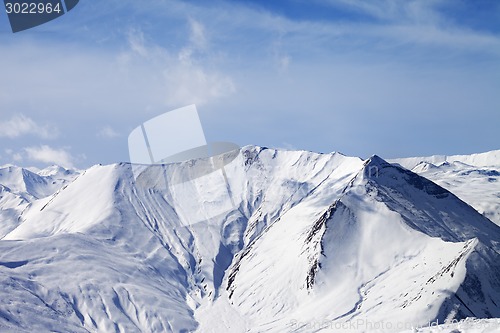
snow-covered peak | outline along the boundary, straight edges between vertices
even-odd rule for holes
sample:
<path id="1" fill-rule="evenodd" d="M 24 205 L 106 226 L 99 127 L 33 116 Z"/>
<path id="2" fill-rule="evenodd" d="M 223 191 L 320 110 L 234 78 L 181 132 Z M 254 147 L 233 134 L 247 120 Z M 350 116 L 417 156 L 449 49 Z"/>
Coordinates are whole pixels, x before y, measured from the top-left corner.
<path id="1" fill-rule="evenodd" d="M 67 183 L 73 180 L 78 174 L 77 172 L 64 169 L 60 167 L 51 167 L 53 168 L 43 170 L 38 173 L 31 171 L 26 168 L 22 168 L 17 166 L 7 166 L 0 169 L 0 184 L 1 184 L 7 187 L 13 192 L 23 197 L 28 200 L 44 198 L 54 193 Z"/>
<path id="2" fill-rule="evenodd" d="M 316 332 L 325 327 L 336 329 L 354 323 L 361 325 L 353 332 L 371 332 L 369 325 L 388 323 L 401 330 L 438 319 L 500 316 L 500 290 L 498 286 L 500 229 L 448 190 L 406 169 L 390 164 L 376 155 L 365 161 L 337 153 L 325 154 L 247 146 L 238 151 L 212 158 L 162 165 L 142 166 L 137 176 L 129 163 L 91 167 L 45 198 L 33 199 L 20 210 L 9 211 L 1 221 L 16 221 L 5 229 L 0 242 L 0 294 L 0 331 L 136 332 Z M 50 169 L 44 177 L 54 177 Z M 5 197 L 12 203 L 6 188 Z"/>
<path id="3" fill-rule="evenodd" d="M 56 165 L 52 165 L 36 172 L 39 176 L 58 178 L 65 177 L 79 173 L 79 171 L 72 169 L 67 169 L 63 167 Z"/>
<path id="4" fill-rule="evenodd" d="M 447 241 L 464 241 L 474 238 L 480 238 L 482 242 L 500 251 L 500 244 L 495 240 L 500 239 L 500 229 L 486 218 L 477 215 L 477 211 L 448 190 L 428 179 L 406 169 L 377 158 L 375 163 L 371 162 L 366 165 L 365 172 L 370 174 L 368 181 L 368 188 L 383 202 L 394 211 L 414 216 L 406 219 L 410 226 L 432 237 L 438 237 Z"/>
<path id="5" fill-rule="evenodd" d="M 418 164 L 410 170 L 416 173 L 419 173 L 431 170 L 438 168 L 438 166 L 428 162 L 421 162 Z M 444 162 L 439 166 L 443 166 L 444 164 L 448 164 L 448 162 Z"/>

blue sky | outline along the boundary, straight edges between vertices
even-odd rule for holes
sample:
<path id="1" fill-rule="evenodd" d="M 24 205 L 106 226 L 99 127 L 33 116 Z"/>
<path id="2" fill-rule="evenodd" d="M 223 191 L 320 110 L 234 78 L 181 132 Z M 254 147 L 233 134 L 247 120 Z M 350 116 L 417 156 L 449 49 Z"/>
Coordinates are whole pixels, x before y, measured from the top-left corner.
<path id="1" fill-rule="evenodd" d="M 302 149 L 322 152 L 339 151 L 349 155 L 365 157 L 375 154 L 388 158 L 440 154 L 463 154 L 500 149 L 500 2 L 480 0 L 378 1 L 337 0 L 244 1 L 82 0 L 75 9 L 58 19 L 28 31 L 11 34 L 5 12 L 0 13 L 0 163 L 41 166 L 53 163 L 82 168 L 98 163 L 109 163 L 128 160 L 127 138 L 132 129 L 148 119 L 172 109 L 196 103 L 208 141 L 230 141 L 242 145 L 252 144 L 289 149 Z"/>

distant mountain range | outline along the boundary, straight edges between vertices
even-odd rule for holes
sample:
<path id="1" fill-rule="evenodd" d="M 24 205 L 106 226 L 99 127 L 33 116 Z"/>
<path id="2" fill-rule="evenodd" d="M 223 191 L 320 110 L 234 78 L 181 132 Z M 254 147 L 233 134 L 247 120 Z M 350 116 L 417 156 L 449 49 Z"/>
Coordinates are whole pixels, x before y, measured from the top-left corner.
<path id="1" fill-rule="evenodd" d="M 447 156 L 439 155 L 427 157 L 421 157 L 390 160 L 390 162 L 397 163 L 429 179 L 452 192 L 498 225 L 500 225 L 500 150 L 480 154 Z"/>
<path id="2" fill-rule="evenodd" d="M 0 332 L 431 332 L 431 323 L 473 318 L 500 318 L 500 226 L 500 174 L 500 151 L 468 156 L 434 157 L 391 160 L 392 164 L 377 156 L 365 160 L 336 153 L 323 154 L 301 151 L 287 151 L 248 146 L 217 157 L 171 164 L 140 167 L 140 175 L 127 163 L 93 167 L 82 172 L 53 167 L 40 171 L 11 166 L 0 167 Z M 476 322 L 488 328 L 498 324 L 495 319 Z M 448 325 L 449 332 L 458 327 Z"/>

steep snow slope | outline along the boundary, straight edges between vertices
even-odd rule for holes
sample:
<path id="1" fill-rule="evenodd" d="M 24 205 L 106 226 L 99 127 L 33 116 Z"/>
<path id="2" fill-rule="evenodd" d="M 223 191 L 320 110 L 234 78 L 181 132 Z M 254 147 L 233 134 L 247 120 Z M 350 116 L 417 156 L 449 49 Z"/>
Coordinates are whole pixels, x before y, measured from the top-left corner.
<path id="1" fill-rule="evenodd" d="M 130 164 L 93 167 L 48 197 L 33 201 L 20 216 L 19 225 L 0 240 L 0 331 L 143 332 L 316 332 L 341 327 L 348 331 L 400 331 L 435 319 L 500 316 L 499 246 L 500 229 L 449 192 L 413 173 L 393 166 L 376 157 L 366 161 L 337 154 L 280 151 L 255 147 L 247 147 L 211 160 L 199 160 L 176 164 L 146 167 L 135 183 Z M 223 164 L 221 159 L 233 160 L 223 169 L 208 174 L 199 171 Z"/>
<path id="2" fill-rule="evenodd" d="M 463 156 L 437 156 L 403 159 L 391 160 L 391 162 L 400 164 L 446 188 L 468 203 L 481 213 L 500 226 L 500 151 L 493 151 L 486 153 Z"/>
<path id="3" fill-rule="evenodd" d="M 227 166 L 228 184 L 221 178 L 218 182 L 231 188 L 237 207 L 221 216 L 220 207 L 227 205 L 216 201 L 204 202 L 198 197 L 207 193 L 196 186 L 203 183 L 190 183 L 183 187 L 166 185 L 165 179 L 176 174 L 193 170 L 203 161 L 189 162 L 184 165 L 171 165 L 147 168 L 134 187 L 130 164 L 91 168 L 63 190 L 33 204 L 21 217 L 22 224 L 6 236 L 2 244 L 13 251 L 1 251 L 7 277 L 14 271 L 25 277 L 37 271 L 37 282 L 61 295 L 71 294 L 70 302 L 66 302 L 86 329 L 106 331 L 115 326 L 124 331 L 133 325 L 146 332 L 154 329 L 149 318 L 156 318 L 165 330 L 178 332 L 183 327 L 189 330 L 195 326 L 191 311 L 203 300 L 214 298 L 220 288 L 226 267 L 231 263 L 232 256 L 264 229 L 271 220 L 301 200 L 304 194 L 311 190 L 344 161 L 346 170 L 351 162 L 356 166 L 362 165 L 360 160 L 339 155 L 321 155 L 302 152 L 286 153 L 264 150 L 266 164 L 257 158 L 258 150 L 248 150 L 239 154 L 234 164 Z M 116 305 L 113 287 L 124 279 L 121 275 L 134 276 L 141 271 L 146 271 L 145 277 L 126 288 L 130 294 L 125 305 Z M 142 300 L 151 293 L 144 291 L 143 284 L 157 288 L 159 278 L 166 279 L 176 286 L 161 285 L 173 300 L 162 294 L 157 295 L 162 302 L 181 302 L 176 306 L 159 306 Z M 199 217 L 198 211 L 187 209 L 193 201 L 203 203 L 207 215 L 215 216 L 203 223 L 195 223 Z M 75 274 L 55 274 L 60 267 L 71 269 Z M 35 260 L 19 259 L 37 257 L 41 249 L 47 260 Z M 46 241 L 52 246 L 45 250 L 41 240 L 62 239 L 58 242 Z M 21 326 L 29 330 L 31 326 L 30 316 Z M 36 292 L 30 289 L 19 288 L 19 294 Z M 216 192 L 214 198 L 231 202 L 231 197 L 218 197 Z M 138 321 L 144 311 L 152 314 Z M 250 217 L 260 208 L 258 219 Z M 174 318 L 179 318 L 180 326 L 173 325 Z M 102 267 L 113 267 L 114 273 Z M 339 177 L 347 172 L 339 169 Z M 90 258 L 87 268 L 82 265 Z M 26 261 L 23 265 L 11 264 Z M 96 300 L 96 289 L 100 295 Z M 80 252 L 88 253 L 81 257 Z M 18 247 L 25 249 L 25 254 Z"/>
<path id="4" fill-rule="evenodd" d="M 498 316 L 499 279 L 493 275 L 500 272 L 498 252 L 499 229 L 447 191 L 412 173 L 392 166 L 374 156 L 348 186 L 328 200 L 333 205 L 325 206 L 324 195 L 308 197 L 277 220 L 272 227 L 244 252 L 232 267 L 228 277 L 228 288 L 230 301 L 251 324 L 251 332 L 316 331 L 320 328 L 352 328 L 353 332 L 367 331 L 381 323 L 386 323 L 381 331 L 392 331 L 436 318 L 443 321 L 453 310 L 458 318 L 469 316 Z M 306 206 L 325 212 L 320 216 L 309 213 Z M 292 242 L 282 242 L 285 234 Z M 498 272 L 488 277 L 484 271 Z M 352 322 L 360 324 L 355 327 L 348 326 Z"/>

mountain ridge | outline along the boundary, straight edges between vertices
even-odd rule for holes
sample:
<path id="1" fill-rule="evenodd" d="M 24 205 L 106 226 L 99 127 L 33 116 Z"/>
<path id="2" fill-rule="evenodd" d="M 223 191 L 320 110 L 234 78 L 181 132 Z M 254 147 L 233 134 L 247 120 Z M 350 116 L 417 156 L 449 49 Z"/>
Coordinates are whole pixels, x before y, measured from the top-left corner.
<path id="1" fill-rule="evenodd" d="M 416 157 L 402 158 L 388 159 L 389 162 L 393 163 L 397 163 L 406 168 L 411 170 L 417 165 L 422 162 L 426 162 L 434 164 L 441 164 L 445 162 L 461 162 L 472 166 L 483 167 L 496 166 L 500 166 L 500 150 L 493 150 L 482 153 L 478 153 L 467 155 L 434 155 L 423 157 Z"/>
<path id="2" fill-rule="evenodd" d="M 50 196 L 30 202 L 20 216 L 19 225 L 0 240 L 0 276 L 11 287 L 0 291 L 8 303 L 0 303 L 0 326 L 4 330 L 61 329 L 105 332 L 110 331 L 167 331 L 176 332 L 199 331 L 266 332 L 313 331 L 310 324 L 320 320 L 335 326 L 363 319 L 365 327 L 354 331 L 371 331 L 368 323 L 386 322 L 395 325 L 382 331 L 395 331 L 397 325 L 420 324 L 436 319 L 443 320 L 452 314 L 457 318 L 500 316 L 493 302 L 500 304 L 499 260 L 498 250 L 499 228 L 451 193 L 428 180 L 375 156 L 365 161 L 337 153 L 319 154 L 302 151 L 294 152 L 247 146 L 236 152 L 237 156 L 221 170 L 199 177 L 196 168 L 204 167 L 205 160 L 146 167 L 136 180 L 128 162 L 90 168 Z M 41 312 L 42 303 L 24 309 L 32 315 L 17 317 L 14 308 L 34 295 L 50 306 Z M 33 321 L 43 313 L 46 319 L 41 326 Z M 188 181 L 169 184 L 169 179 L 183 179 Z M 219 156 L 215 166 L 229 156 Z M 221 327 L 212 321 L 214 317 L 219 319 Z"/>

